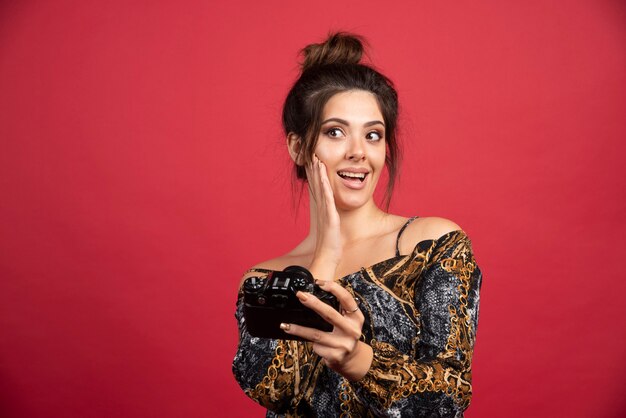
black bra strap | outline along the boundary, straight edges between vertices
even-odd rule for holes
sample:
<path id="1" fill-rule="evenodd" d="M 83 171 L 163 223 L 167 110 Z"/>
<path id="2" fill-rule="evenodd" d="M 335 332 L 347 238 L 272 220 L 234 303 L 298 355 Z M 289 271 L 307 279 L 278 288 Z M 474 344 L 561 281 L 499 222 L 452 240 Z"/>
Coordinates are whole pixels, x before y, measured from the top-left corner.
<path id="1" fill-rule="evenodd" d="M 418 218 L 418 216 L 414 216 L 414 217 L 409 218 L 406 222 L 401 228 L 398 233 L 397 239 L 396 242 L 396 257 L 398 257 L 400 256 L 399 247 L 399 240 L 401 235 L 407 226 L 414 220 Z"/>

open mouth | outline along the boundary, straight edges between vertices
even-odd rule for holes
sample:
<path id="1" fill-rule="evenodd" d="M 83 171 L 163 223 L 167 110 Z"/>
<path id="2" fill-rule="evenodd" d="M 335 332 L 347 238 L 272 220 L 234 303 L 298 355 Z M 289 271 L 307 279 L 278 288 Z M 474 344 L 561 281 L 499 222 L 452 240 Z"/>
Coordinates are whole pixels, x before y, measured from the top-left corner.
<path id="1" fill-rule="evenodd" d="M 344 179 L 348 180 L 349 181 L 358 181 L 362 183 L 365 179 L 369 173 L 363 173 L 343 172 L 338 172 L 338 175 Z"/>

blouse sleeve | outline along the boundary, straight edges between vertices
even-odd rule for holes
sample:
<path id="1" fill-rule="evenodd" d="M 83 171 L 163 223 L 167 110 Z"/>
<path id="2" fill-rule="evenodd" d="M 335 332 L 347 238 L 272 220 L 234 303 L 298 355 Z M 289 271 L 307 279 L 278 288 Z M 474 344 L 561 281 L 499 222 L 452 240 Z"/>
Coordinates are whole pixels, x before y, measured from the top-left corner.
<path id="1" fill-rule="evenodd" d="M 405 416 L 460 416 L 470 403 L 472 391 L 471 382 L 471 365 L 479 311 L 479 293 L 483 276 L 473 256 L 470 239 L 462 232 L 449 235 L 434 248 L 429 262 L 415 283 L 414 304 L 419 315 L 420 337 L 413 352 L 408 354 L 400 351 L 389 342 L 373 340 L 369 342 L 373 349 L 373 359 L 370 369 L 362 379 L 351 384 L 356 395 L 372 410 L 383 416 L 394 416 L 400 412 Z"/>
<path id="2" fill-rule="evenodd" d="M 318 355 L 312 351 L 312 343 L 289 340 L 283 340 L 253 337 L 248 333 L 243 312 L 243 295 L 240 289 L 238 297 L 235 315 L 238 324 L 239 334 L 238 348 L 232 366 L 233 374 L 246 395 L 267 409 L 276 412 L 283 412 L 298 404 L 307 391 L 313 374 L 318 373 L 321 366 Z M 252 269 L 248 271 L 244 277 L 251 272 L 260 277 L 266 277 L 269 271 Z"/>

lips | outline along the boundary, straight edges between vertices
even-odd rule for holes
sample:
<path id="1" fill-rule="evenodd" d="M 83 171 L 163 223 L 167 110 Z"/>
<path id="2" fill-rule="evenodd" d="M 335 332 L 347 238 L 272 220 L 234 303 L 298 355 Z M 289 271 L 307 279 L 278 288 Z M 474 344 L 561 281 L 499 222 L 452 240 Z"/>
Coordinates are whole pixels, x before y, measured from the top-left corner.
<path id="1" fill-rule="evenodd" d="M 369 176 L 369 172 L 365 171 L 354 171 L 343 170 L 336 173 L 341 178 L 341 183 L 350 189 L 357 190 L 364 188 L 367 183 L 367 180 Z"/>
<path id="2" fill-rule="evenodd" d="M 363 182 L 369 173 L 365 172 L 359 172 L 343 171 L 339 171 L 338 174 L 341 178 L 348 180 L 358 180 L 361 182 Z"/>

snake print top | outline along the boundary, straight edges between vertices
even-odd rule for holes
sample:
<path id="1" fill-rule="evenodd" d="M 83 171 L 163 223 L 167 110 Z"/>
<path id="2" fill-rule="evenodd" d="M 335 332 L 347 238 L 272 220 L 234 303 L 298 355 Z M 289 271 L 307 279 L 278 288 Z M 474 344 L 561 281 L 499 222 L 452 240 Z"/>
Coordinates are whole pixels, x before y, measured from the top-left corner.
<path id="1" fill-rule="evenodd" d="M 309 342 L 252 338 L 246 330 L 240 291 L 235 314 L 239 329 L 239 346 L 232 365 L 235 378 L 248 396 L 269 410 L 266 417 L 368 417 L 372 416 L 415 417 L 462 417 L 472 398 L 471 365 L 479 312 L 479 294 L 483 275 L 476 264 L 469 237 L 461 230 L 454 230 L 435 240 L 425 240 L 417 243 L 410 255 L 400 255 L 396 245 L 396 256 L 343 277 L 338 281 L 355 296 L 365 317 L 362 339 L 373 348 L 373 361 L 367 374 L 359 381 L 349 381 L 323 364 Z M 250 269 L 259 276 L 268 275 L 269 269 Z M 411 218 L 399 232 L 398 238 L 408 223 L 416 218 Z"/>

